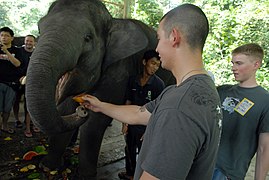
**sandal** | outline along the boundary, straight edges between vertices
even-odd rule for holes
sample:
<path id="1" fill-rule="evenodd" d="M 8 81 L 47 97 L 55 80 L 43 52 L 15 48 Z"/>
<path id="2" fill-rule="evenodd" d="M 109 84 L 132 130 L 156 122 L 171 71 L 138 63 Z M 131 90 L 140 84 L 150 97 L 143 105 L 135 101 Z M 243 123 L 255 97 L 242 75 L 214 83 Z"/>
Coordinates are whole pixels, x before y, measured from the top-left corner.
<path id="1" fill-rule="evenodd" d="M 120 172 L 119 174 L 118 172 L 118 177 L 123 180 L 132 180 L 133 178 L 133 176 L 126 175 L 128 174 L 125 172 Z"/>
<path id="2" fill-rule="evenodd" d="M 24 131 L 24 135 L 29 138 L 33 136 L 31 132 L 30 130 L 30 132 Z"/>
<path id="3" fill-rule="evenodd" d="M 7 130 L 1 129 L 2 132 L 10 134 L 14 134 L 15 132 L 13 129 L 9 128 Z"/>
<path id="4" fill-rule="evenodd" d="M 22 128 L 23 126 L 21 122 L 22 121 L 16 120 L 15 124 L 16 128 Z"/>
<path id="5" fill-rule="evenodd" d="M 39 128 L 34 126 L 33 129 L 34 132 L 36 133 L 40 132 L 40 129 Z"/>

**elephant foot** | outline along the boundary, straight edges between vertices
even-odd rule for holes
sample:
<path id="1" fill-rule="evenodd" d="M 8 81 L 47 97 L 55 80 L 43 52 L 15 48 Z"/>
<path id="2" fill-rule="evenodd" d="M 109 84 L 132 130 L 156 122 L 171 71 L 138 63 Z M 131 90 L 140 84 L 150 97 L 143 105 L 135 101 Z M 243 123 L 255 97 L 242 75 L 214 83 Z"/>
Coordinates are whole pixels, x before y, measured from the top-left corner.
<path id="1" fill-rule="evenodd" d="M 41 161 L 39 164 L 39 167 L 42 171 L 47 173 L 48 172 L 52 171 L 53 170 L 43 164 Z M 54 169 L 55 169 L 55 168 L 54 167 Z"/>
<path id="2" fill-rule="evenodd" d="M 61 157 L 61 159 L 57 161 L 56 159 L 51 160 L 50 158 L 44 157 L 42 161 L 39 164 L 39 168 L 43 170 L 44 172 L 48 172 L 54 170 L 60 170 L 64 165 L 63 159 Z"/>
<path id="3" fill-rule="evenodd" d="M 95 176 L 87 176 L 80 174 L 78 168 L 77 169 L 73 178 L 71 179 L 74 180 L 97 180 L 96 174 Z"/>

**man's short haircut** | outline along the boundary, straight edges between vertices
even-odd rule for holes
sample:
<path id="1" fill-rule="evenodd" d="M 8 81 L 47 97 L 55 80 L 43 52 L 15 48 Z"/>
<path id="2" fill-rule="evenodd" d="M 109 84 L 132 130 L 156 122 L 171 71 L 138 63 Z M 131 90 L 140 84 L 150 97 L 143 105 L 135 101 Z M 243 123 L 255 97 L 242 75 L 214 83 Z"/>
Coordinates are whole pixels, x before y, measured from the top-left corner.
<path id="1" fill-rule="evenodd" d="M 238 47 L 232 51 L 232 55 L 241 54 L 243 54 L 247 56 L 251 56 L 260 60 L 261 62 L 264 56 L 264 52 L 261 46 L 255 43 L 248 43 L 250 44 L 246 44 Z"/>
<path id="2" fill-rule="evenodd" d="M 149 50 L 145 52 L 143 58 L 143 60 L 144 58 L 146 62 L 150 59 L 155 57 L 157 60 L 161 60 L 160 59 L 159 53 L 154 50 Z"/>
<path id="3" fill-rule="evenodd" d="M 10 37 L 14 37 L 14 33 L 13 30 L 8 27 L 2 27 L 0 30 L 0 32 L 7 32 L 12 36 Z"/>
<path id="4" fill-rule="evenodd" d="M 33 35 L 30 34 L 25 36 L 26 37 L 32 37 L 35 41 L 36 39 L 37 38 Z"/>
<path id="5" fill-rule="evenodd" d="M 183 35 L 186 38 L 187 42 L 192 49 L 200 48 L 201 52 L 202 51 L 207 37 L 209 32 L 209 25 L 208 20 L 206 16 L 202 10 L 198 7 L 192 4 L 183 4 L 173 9 L 163 16 L 162 20 L 164 21 L 164 25 L 163 27 L 165 32 L 168 37 L 174 28 L 178 29 Z"/>

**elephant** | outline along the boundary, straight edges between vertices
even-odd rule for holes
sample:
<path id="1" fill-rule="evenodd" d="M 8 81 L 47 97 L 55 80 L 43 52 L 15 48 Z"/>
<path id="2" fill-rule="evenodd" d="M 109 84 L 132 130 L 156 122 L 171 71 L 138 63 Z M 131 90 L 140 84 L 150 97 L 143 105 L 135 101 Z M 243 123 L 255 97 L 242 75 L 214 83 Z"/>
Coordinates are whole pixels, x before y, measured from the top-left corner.
<path id="1" fill-rule="evenodd" d="M 94 95 L 104 101 L 116 104 L 124 104 L 125 101 L 124 96 L 129 76 L 136 74 L 141 72 L 141 60 L 144 52 L 149 49 L 155 49 L 157 44 L 156 32 L 151 28 L 140 21 L 132 19 L 114 19 L 100 0 L 56 0 L 50 7 L 47 14 L 39 20 L 38 25 L 40 36 L 36 47 L 32 55 L 27 72 L 26 93 L 27 106 L 32 120 L 41 130 L 49 136 L 49 153 L 44 158 L 40 164 L 40 166 L 52 169 L 59 167 L 63 164 L 62 156 L 75 130 L 79 127 L 80 135 L 80 145 L 79 161 L 77 173 L 77 179 L 96 179 L 98 157 L 104 133 L 108 125 L 111 123 L 112 119 L 100 113 L 95 113 L 87 110 L 87 116 L 78 116 L 76 110 L 79 104 L 71 99 L 75 96 L 82 93 L 89 93 Z M 157 72 L 167 85 L 175 82 L 171 73 L 161 68 Z"/>

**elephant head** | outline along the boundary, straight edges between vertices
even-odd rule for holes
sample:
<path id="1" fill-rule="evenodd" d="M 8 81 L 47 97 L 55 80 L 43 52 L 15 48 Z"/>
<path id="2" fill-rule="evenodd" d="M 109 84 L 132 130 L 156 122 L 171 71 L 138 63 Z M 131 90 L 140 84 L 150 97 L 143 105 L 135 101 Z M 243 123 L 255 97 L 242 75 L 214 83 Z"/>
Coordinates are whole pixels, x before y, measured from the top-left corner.
<path id="1" fill-rule="evenodd" d="M 132 70 L 131 64 L 134 60 L 142 57 L 142 53 L 148 48 L 155 48 L 157 42 L 155 32 L 149 28 L 143 30 L 143 27 L 147 27 L 143 23 L 132 20 L 113 19 L 100 0 L 57 0 L 51 6 L 47 14 L 38 23 L 40 34 L 37 46 L 31 57 L 27 73 L 26 93 L 26 97 L 28 109 L 33 122 L 45 132 L 51 134 L 63 132 L 71 130 L 81 125 L 88 118 L 73 118 L 73 116 L 62 116 L 57 109 L 58 105 L 78 94 L 85 92 L 96 93 L 96 89 L 103 85 L 109 86 L 108 81 L 114 81 L 119 89 L 126 85 L 121 83 L 126 76 L 126 71 Z M 115 97 L 114 100 L 103 98 L 114 103 L 120 102 L 121 93 L 116 95 L 118 102 Z M 113 78 L 113 70 L 117 74 L 117 78 Z M 73 102 L 65 106 L 75 106 Z M 117 67 L 122 66 L 124 73 L 123 72 Z M 58 86 L 59 92 L 55 93 Z M 55 96 L 58 97 L 56 102 Z M 58 82 L 63 82 L 58 85 Z M 141 56 L 134 56 L 139 54 Z"/>

